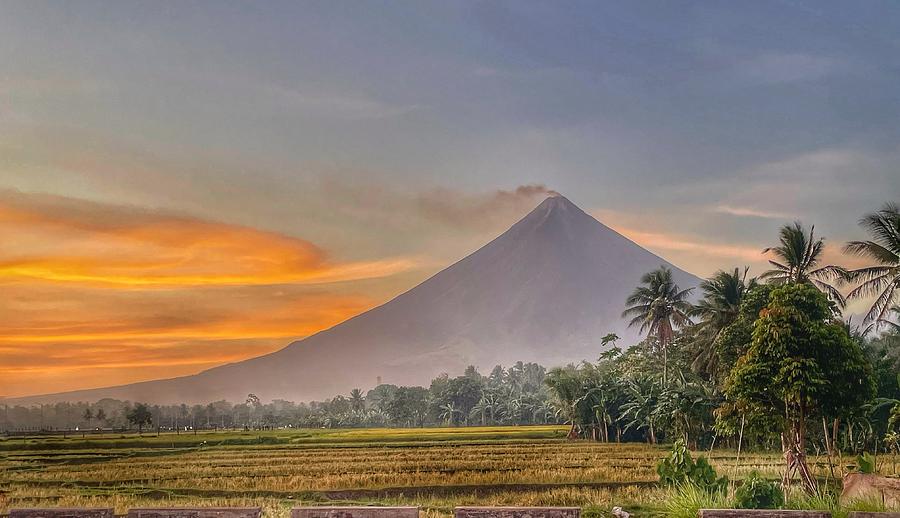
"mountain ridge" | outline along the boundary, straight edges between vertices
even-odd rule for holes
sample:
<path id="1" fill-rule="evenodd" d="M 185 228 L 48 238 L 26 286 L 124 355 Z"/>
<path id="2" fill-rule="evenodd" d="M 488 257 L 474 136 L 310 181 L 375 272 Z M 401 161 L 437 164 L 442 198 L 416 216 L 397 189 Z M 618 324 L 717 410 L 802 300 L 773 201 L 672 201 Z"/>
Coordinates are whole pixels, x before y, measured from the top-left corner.
<path id="1" fill-rule="evenodd" d="M 621 317 L 625 298 L 638 283 L 640 275 L 662 265 L 672 268 L 676 281 L 683 287 L 696 286 L 701 280 L 648 251 L 590 216 L 562 195 L 552 195 L 507 230 L 477 250 L 383 304 L 266 355 L 214 367 L 193 375 L 100 388 L 7 399 L 7 403 L 44 403 L 58 401 L 91 401 L 107 397 L 156 403 L 242 400 L 250 391 L 265 399 L 319 400 L 360 387 L 374 387 L 377 378 L 392 384 L 426 384 L 440 372 L 460 372 L 469 364 L 485 369 L 519 360 L 555 365 L 597 357 L 599 337 L 612 331 L 627 339 L 636 336 Z"/>

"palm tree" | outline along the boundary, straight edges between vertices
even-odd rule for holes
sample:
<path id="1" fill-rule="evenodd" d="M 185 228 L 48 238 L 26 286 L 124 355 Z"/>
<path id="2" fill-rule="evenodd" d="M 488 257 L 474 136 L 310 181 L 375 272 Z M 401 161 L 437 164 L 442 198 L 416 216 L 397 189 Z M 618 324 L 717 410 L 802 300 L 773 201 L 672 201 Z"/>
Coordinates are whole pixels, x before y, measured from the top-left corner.
<path id="1" fill-rule="evenodd" d="M 576 368 L 572 364 L 565 367 L 557 367 L 549 371 L 544 381 L 554 397 L 552 403 L 556 410 L 557 417 L 561 417 L 567 423 L 571 425 L 567 438 L 574 439 L 578 434 L 578 414 L 577 405 L 582 392 L 582 380 Z"/>
<path id="2" fill-rule="evenodd" d="M 440 406 L 440 411 L 439 418 L 446 420 L 447 426 L 452 426 L 454 422 L 455 417 L 459 411 L 457 409 L 453 402 L 449 402 L 445 404 Z"/>
<path id="3" fill-rule="evenodd" d="M 483 391 L 480 399 L 472 409 L 470 415 L 472 417 L 480 417 L 482 427 L 489 423 L 493 424 L 495 421 L 497 410 L 500 404 L 499 399 L 495 393 L 491 391 Z M 488 415 L 490 416 L 490 420 L 488 420 Z"/>
<path id="4" fill-rule="evenodd" d="M 638 430 L 647 429 L 647 441 L 652 444 L 657 443 L 656 428 L 658 400 L 660 390 L 652 378 L 632 378 L 628 382 L 629 401 L 621 406 L 622 418 L 626 423 L 624 433 L 633 428 Z"/>
<path id="5" fill-rule="evenodd" d="M 665 422 L 676 435 L 680 435 L 688 446 L 696 450 L 698 437 L 714 425 L 713 409 L 721 402 L 721 398 L 717 393 L 715 384 L 707 383 L 697 380 L 687 380 L 683 373 L 679 373 L 672 384 L 661 389 L 656 411 L 660 416 L 657 426 Z"/>
<path id="6" fill-rule="evenodd" d="M 850 241 L 844 248 L 845 252 L 875 260 L 879 264 L 854 270 L 847 273 L 848 281 L 861 283 L 847 295 L 849 299 L 876 296 L 875 300 L 862 321 L 869 324 L 871 328 L 885 322 L 885 316 L 900 300 L 900 210 L 895 203 L 887 203 L 879 211 L 865 216 L 860 223 L 873 238 L 868 241 Z"/>
<path id="7" fill-rule="evenodd" d="M 847 272 L 842 267 L 831 265 L 819 266 L 824 248 L 824 238 L 815 239 L 813 226 L 807 232 L 799 221 L 792 224 L 783 226 L 779 232 L 780 245 L 762 250 L 764 254 L 771 252 L 777 260 L 768 260 L 774 268 L 762 274 L 760 278 L 774 284 L 803 283 L 810 283 L 825 293 L 841 310 L 845 305 L 845 298 L 829 281 L 845 278 Z"/>
<path id="8" fill-rule="evenodd" d="M 351 390 L 348 400 L 349 399 L 351 410 L 356 413 L 360 413 L 364 410 L 365 406 L 365 398 L 362 392 L 359 388 L 355 388 Z"/>
<path id="9" fill-rule="evenodd" d="M 718 271 L 710 278 L 701 282 L 700 289 L 703 293 L 703 297 L 695 307 L 693 315 L 701 320 L 697 327 L 698 336 L 695 343 L 698 350 L 692 366 L 696 372 L 703 372 L 714 378 L 718 372 L 719 358 L 715 348 L 715 341 L 725 328 L 736 320 L 745 294 L 757 285 L 756 278 L 747 279 L 749 267 L 745 267 L 742 274 L 737 267 L 732 272 Z"/>
<path id="10" fill-rule="evenodd" d="M 629 327 L 640 326 L 640 331 L 656 338 L 663 355 L 663 383 L 667 382 L 668 375 L 667 366 L 667 348 L 673 339 L 675 330 L 691 324 L 692 305 L 686 300 L 693 288 L 682 290 L 673 282 L 671 270 L 663 266 L 658 269 L 644 274 L 641 279 L 642 286 L 637 287 L 633 293 L 627 298 L 626 303 L 629 307 L 623 312 L 622 317 L 630 317 Z"/>

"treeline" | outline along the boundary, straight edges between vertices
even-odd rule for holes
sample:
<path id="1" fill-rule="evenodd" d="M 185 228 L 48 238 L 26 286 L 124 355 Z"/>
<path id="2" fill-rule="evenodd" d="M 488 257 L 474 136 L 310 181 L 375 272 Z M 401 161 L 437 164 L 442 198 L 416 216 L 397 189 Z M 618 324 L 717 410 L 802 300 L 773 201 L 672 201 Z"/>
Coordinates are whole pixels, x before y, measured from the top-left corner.
<path id="1" fill-rule="evenodd" d="M 469 367 L 462 376 L 452 377 L 445 374 L 433 379 L 429 387 L 382 384 L 367 392 L 356 389 L 323 402 L 298 403 L 282 400 L 265 403 L 251 393 L 242 404 L 219 401 L 203 405 L 150 405 L 106 398 L 95 403 L 60 403 L 37 406 L 4 406 L 0 415 L 0 429 L 8 431 L 64 431 L 148 429 L 170 431 L 229 429 L 275 429 L 279 428 L 398 427 L 545 424 L 558 422 L 556 409 L 551 403 L 550 389 L 545 385 L 546 368 L 538 364 L 518 362 L 509 368 L 497 366 L 487 375 L 480 374 L 475 367 Z"/>
<path id="2" fill-rule="evenodd" d="M 798 222 L 780 228 L 777 245 L 765 249 L 772 268 L 754 279 L 746 268 L 720 271 L 700 284 L 697 303 L 693 288 L 683 289 L 674 283 L 671 270 L 663 267 L 645 274 L 625 304 L 624 318 L 648 336 L 643 345 L 624 352 L 614 347 L 603 355 L 599 362 L 550 370 L 547 381 L 556 398 L 556 405 L 572 426 L 570 435 L 609 441 L 637 431 L 649 442 L 680 441 L 695 449 L 725 442 L 740 448 L 747 444 L 782 450 L 786 463 L 783 485 L 797 478 L 811 495 L 818 485 L 807 464 L 808 454 L 826 455 L 831 466 L 846 452 L 900 451 L 900 383 L 897 354 L 900 337 L 900 209 L 893 203 L 861 219 L 869 239 L 846 243 L 844 251 L 865 258 L 869 264 L 855 269 L 824 263 L 825 241 Z M 842 318 L 847 302 L 856 299 L 869 305 L 859 327 Z"/>
<path id="3" fill-rule="evenodd" d="M 663 365 L 657 339 L 651 339 L 624 350 L 616 346 L 603 353 L 598 361 L 550 369 L 545 382 L 550 387 L 557 416 L 570 425 L 570 436 L 612 442 L 622 441 L 669 442 L 681 439 L 693 449 L 707 449 L 716 445 L 736 447 L 741 430 L 741 415 L 745 414 L 742 445 L 765 449 L 781 449 L 779 433 L 770 433 L 762 418 L 750 423 L 748 409 L 737 407 L 728 395 L 736 359 L 728 364 L 724 359 L 741 353 L 735 349 L 749 348 L 754 321 L 744 321 L 719 336 L 712 355 L 723 358 L 723 364 L 711 363 L 696 325 L 676 332 L 668 345 L 668 381 L 663 383 Z M 896 448 L 899 415 L 894 406 L 900 404 L 900 332 L 892 328 L 879 336 L 867 337 L 855 332 L 847 334 L 863 354 L 866 367 L 862 370 L 875 388 L 871 393 L 865 379 L 865 389 L 845 396 L 847 400 L 859 403 L 838 423 L 837 446 L 844 451 L 860 452 L 864 450 Z M 811 422 L 809 428 L 809 443 L 812 449 L 826 452 L 821 418 L 817 426 Z M 767 301 L 772 287 L 759 287 L 751 294 Z M 744 311 L 748 314 L 760 312 L 751 304 L 745 304 Z M 833 432 L 834 416 L 828 416 L 828 433 Z M 773 379 L 760 380 L 761 387 L 767 387 Z M 777 411 L 773 405 L 768 412 Z M 833 380 L 840 387 L 840 380 Z"/>

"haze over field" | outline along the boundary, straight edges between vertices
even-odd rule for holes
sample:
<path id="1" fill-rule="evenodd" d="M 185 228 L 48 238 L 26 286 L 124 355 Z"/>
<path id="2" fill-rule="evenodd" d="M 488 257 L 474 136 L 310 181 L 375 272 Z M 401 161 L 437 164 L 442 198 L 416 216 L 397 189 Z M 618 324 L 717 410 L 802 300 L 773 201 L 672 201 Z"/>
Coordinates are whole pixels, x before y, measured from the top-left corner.
<path id="1" fill-rule="evenodd" d="M 95 388 L 188 375 L 262 356 L 250 366 L 297 355 L 338 332 L 330 331 L 269 357 L 264 356 L 390 301 L 495 238 L 557 190 L 616 232 L 699 277 L 748 264 L 754 276 L 768 267 L 761 250 L 772 244 L 780 226 L 798 218 L 827 238 L 824 263 L 853 267 L 865 263 L 840 254 L 840 244 L 860 236 L 857 220 L 900 193 L 900 17 L 893 4 L 771 0 L 736 4 L 652 2 L 409 2 L 375 3 L 205 1 L 167 4 L 86 0 L 74 3 L 3 1 L 0 13 L 0 398 Z M 520 240 L 533 256 L 523 257 L 493 246 L 522 271 L 476 257 L 424 285 L 414 295 L 429 301 L 410 309 L 409 295 L 365 316 L 399 352 L 412 346 L 396 327 L 401 315 L 414 309 L 432 322 L 410 330 L 451 371 L 471 359 L 487 362 L 506 357 L 513 340 L 521 340 L 522 355 L 551 353 L 568 361 L 595 356 L 596 331 L 615 331 L 623 303 L 618 283 L 635 286 L 630 264 L 615 264 L 607 279 L 595 272 L 611 251 L 637 250 L 608 231 L 585 230 L 580 215 L 578 253 L 546 252 L 560 237 Z M 427 361 L 415 355 L 385 359 L 358 383 L 369 387 L 377 374 L 399 382 L 398 370 Z M 353 323 L 340 328 L 349 346 L 339 357 L 356 361 L 361 342 Z M 434 294 L 446 277 L 472 288 L 447 298 Z M 541 263 L 573 282 L 555 295 Z M 295 380 L 297 394 L 318 392 Z M 285 377 L 275 376 L 271 392 L 279 392 Z M 476 293 L 496 303 L 472 304 Z"/>

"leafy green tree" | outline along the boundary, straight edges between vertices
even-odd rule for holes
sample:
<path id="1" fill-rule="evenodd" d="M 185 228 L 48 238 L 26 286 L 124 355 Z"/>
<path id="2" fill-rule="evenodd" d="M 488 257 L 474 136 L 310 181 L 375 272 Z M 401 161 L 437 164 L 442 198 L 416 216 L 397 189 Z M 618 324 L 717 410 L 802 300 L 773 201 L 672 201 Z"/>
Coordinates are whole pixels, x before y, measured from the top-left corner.
<path id="1" fill-rule="evenodd" d="M 848 295 L 848 299 L 854 299 L 874 297 L 874 301 L 865 315 L 863 322 L 873 327 L 886 323 L 897 326 L 885 318 L 894 306 L 900 302 L 900 210 L 896 204 L 888 203 L 878 211 L 866 216 L 859 222 L 869 233 L 873 239 L 865 241 L 851 241 L 843 248 L 846 252 L 864 257 L 875 261 L 879 264 L 853 270 L 847 273 L 847 281 L 859 283 Z"/>
<path id="2" fill-rule="evenodd" d="M 791 283 L 808 283 L 823 291 L 840 309 L 845 306 L 845 298 L 830 282 L 846 278 L 847 272 L 842 267 L 831 265 L 820 265 L 825 243 L 823 238 L 816 239 L 814 235 L 814 226 L 807 232 L 799 221 L 792 224 L 783 226 L 779 232 L 779 246 L 764 248 L 763 253 L 771 253 L 778 260 L 768 260 L 774 268 L 763 273 L 760 277 L 775 285 L 781 285 Z"/>
<path id="3" fill-rule="evenodd" d="M 749 268 L 745 268 L 742 273 L 737 267 L 732 272 L 717 271 L 712 277 L 701 282 L 700 287 L 703 297 L 695 306 L 693 315 L 700 320 L 695 327 L 694 351 L 695 355 L 692 365 L 693 370 L 706 375 L 713 379 L 718 378 L 721 362 L 715 343 L 725 329 L 736 321 L 740 314 L 740 308 L 746 294 L 757 286 L 756 278 L 747 279 Z"/>
<path id="4" fill-rule="evenodd" d="M 256 395 L 252 393 L 249 393 L 245 401 L 245 404 L 247 408 L 247 428 L 254 421 L 254 417 L 258 416 L 259 410 L 262 406 L 260 398 Z"/>
<path id="5" fill-rule="evenodd" d="M 817 417 L 837 417 L 850 414 L 873 398 L 875 388 L 870 365 L 859 345 L 851 339 L 843 325 L 835 320 L 826 296 L 809 284 L 789 284 L 773 290 L 768 304 L 754 325 L 750 349 L 738 361 L 726 385 L 727 397 L 753 417 L 766 425 L 769 432 L 780 436 L 787 467 L 783 482 L 786 487 L 795 472 L 799 475 L 806 490 L 813 493 L 816 483 L 806 462 L 807 423 Z"/>
<path id="6" fill-rule="evenodd" d="M 148 406 L 142 403 L 138 403 L 126 414 L 126 418 L 129 422 L 138 427 L 139 433 L 142 433 L 143 427 L 152 424 L 152 414 Z"/>
<path id="7" fill-rule="evenodd" d="M 753 327 L 760 314 L 769 302 L 769 297 L 775 286 L 767 285 L 756 285 L 749 288 L 742 297 L 737 316 L 733 322 L 722 329 L 717 335 L 713 343 L 714 348 L 718 357 L 717 364 L 717 374 L 720 381 L 726 379 L 738 359 L 746 353 L 750 346 Z"/>
<path id="8" fill-rule="evenodd" d="M 668 347 L 675 335 L 675 330 L 691 324 L 690 314 L 694 311 L 687 299 L 694 288 L 682 290 L 674 282 L 671 269 L 664 267 L 644 274 L 641 279 L 642 286 L 637 287 L 626 300 L 627 308 L 621 316 L 631 319 L 628 327 L 639 326 L 641 332 L 655 337 L 662 353 L 663 373 L 663 382 L 668 383 Z"/>
<path id="9" fill-rule="evenodd" d="M 615 343 L 621 338 L 615 333 L 609 333 L 601 338 L 601 346 L 604 347 L 611 344 L 615 347 Z"/>
<path id="10" fill-rule="evenodd" d="M 391 400 L 398 389 L 397 385 L 387 384 L 381 384 L 368 391 L 365 397 L 365 401 L 368 407 L 386 413 L 386 409 L 388 404 Z"/>
<path id="11" fill-rule="evenodd" d="M 459 411 L 459 415 L 466 421 L 464 424 L 468 424 L 468 417 L 474 407 L 480 399 L 483 387 L 483 380 L 470 375 L 464 375 L 450 380 L 448 390 L 445 394 L 445 398 L 453 403 Z"/>
<path id="12" fill-rule="evenodd" d="M 402 426 L 419 426 L 423 424 L 428 408 L 428 390 L 422 387 L 412 387 L 400 386 L 392 395 L 385 405 L 385 410 L 390 419 L 395 423 Z"/>

